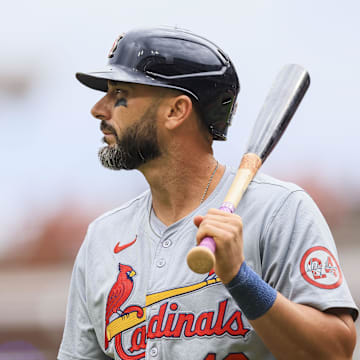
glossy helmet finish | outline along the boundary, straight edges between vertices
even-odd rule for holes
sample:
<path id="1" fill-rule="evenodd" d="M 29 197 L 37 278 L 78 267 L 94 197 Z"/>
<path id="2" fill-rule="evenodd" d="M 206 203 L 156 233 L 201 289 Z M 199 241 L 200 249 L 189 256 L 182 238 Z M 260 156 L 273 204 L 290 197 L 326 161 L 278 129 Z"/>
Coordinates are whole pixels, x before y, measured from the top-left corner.
<path id="1" fill-rule="evenodd" d="M 119 36 L 115 42 L 108 56 L 108 63 L 105 69 L 99 71 L 84 73 L 79 72 L 75 75 L 81 83 L 91 88 L 107 92 L 107 84 L 108 80 L 157 86 L 179 90 L 191 96 L 198 104 L 198 108 L 212 135 L 214 140 L 226 140 L 227 129 L 230 124 L 236 100 L 240 87 L 238 78 L 235 69 L 228 56 L 216 45 L 204 38 L 185 30 L 174 28 L 159 27 L 146 29 L 136 29 Z"/>

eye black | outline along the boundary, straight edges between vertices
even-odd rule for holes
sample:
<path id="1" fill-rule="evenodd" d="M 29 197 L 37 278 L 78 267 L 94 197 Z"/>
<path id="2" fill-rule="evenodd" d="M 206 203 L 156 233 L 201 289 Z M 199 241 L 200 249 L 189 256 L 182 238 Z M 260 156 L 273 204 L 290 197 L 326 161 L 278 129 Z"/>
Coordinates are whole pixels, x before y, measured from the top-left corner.
<path id="1" fill-rule="evenodd" d="M 127 100 L 125 98 L 122 98 L 118 99 L 115 103 L 114 107 L 122 106 L 127 107 Z"/>

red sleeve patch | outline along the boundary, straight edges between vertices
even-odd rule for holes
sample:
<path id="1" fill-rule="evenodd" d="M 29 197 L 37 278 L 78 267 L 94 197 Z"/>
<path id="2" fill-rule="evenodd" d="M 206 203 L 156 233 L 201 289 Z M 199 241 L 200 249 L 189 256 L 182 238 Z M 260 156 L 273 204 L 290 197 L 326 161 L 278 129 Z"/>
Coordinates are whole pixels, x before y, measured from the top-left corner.
<path id="1" fill-rule="evenodd" d="M 342 284 L 342 279 L 343 279 L 340 267 L 335 257 L 327 248 L 320 246 L 315 246 L 306 251 L 302 258 L 300 265 L 300 271 L 304 279 L 311 284 L 317 287 L 325 289 L 334 289 L 338 287 Z"/>

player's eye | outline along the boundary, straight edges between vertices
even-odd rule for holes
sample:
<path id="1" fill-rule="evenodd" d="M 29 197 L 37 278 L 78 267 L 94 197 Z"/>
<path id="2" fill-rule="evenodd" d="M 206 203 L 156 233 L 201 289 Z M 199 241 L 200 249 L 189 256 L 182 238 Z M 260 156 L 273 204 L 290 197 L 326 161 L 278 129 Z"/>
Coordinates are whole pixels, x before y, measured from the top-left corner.
<path id="1" fill-rule="evenodd" d="M 115 91 L 116 94 L 120 94 L 121 96 L 125 96 L 127 95 L 127 91 L 121 88 L 116 88 Z"/>

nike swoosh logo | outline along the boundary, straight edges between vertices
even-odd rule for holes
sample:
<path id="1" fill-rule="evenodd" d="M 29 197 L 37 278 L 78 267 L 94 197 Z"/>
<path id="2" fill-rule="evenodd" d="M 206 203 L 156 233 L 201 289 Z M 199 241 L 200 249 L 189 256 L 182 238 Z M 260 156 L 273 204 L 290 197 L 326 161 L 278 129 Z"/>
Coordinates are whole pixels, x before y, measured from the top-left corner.
<path id="1" fill-rule="evenodd" d="M 137 238 L 137 235 L 134 240 L 126 244 L 120 246 L 120 242 L 119 242 L 115 245 L 114 252 L 115 254 L 120 252 L 128 247 L 132 245 L 136 242 Z"/>

